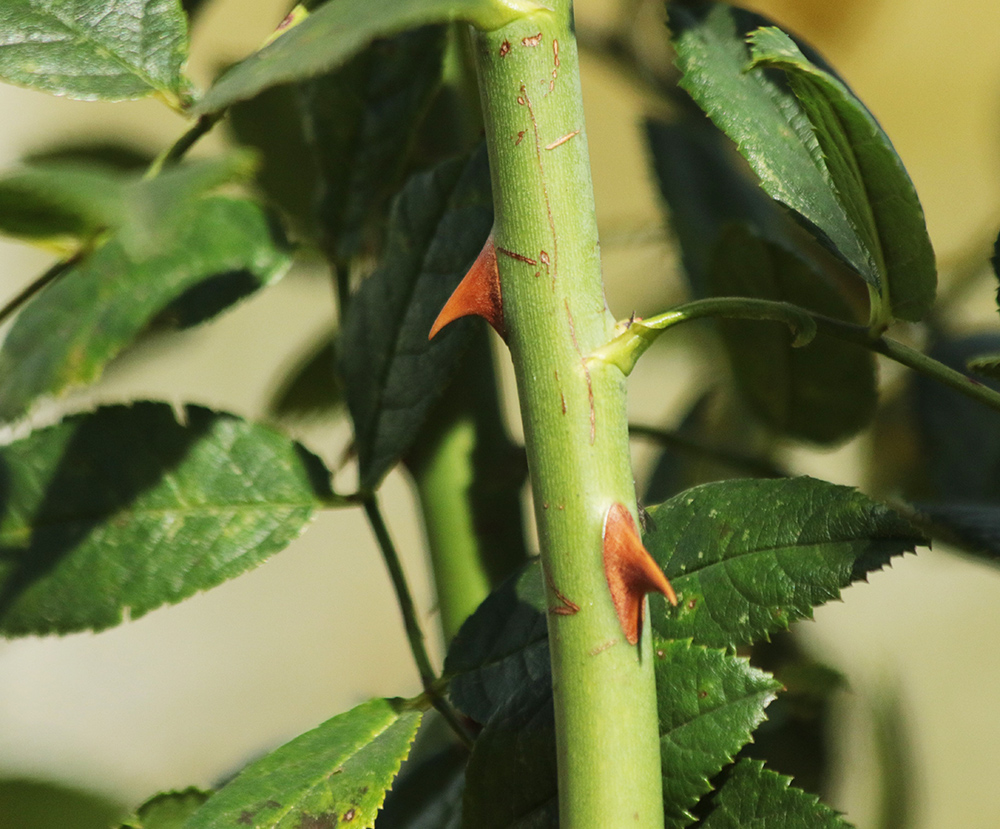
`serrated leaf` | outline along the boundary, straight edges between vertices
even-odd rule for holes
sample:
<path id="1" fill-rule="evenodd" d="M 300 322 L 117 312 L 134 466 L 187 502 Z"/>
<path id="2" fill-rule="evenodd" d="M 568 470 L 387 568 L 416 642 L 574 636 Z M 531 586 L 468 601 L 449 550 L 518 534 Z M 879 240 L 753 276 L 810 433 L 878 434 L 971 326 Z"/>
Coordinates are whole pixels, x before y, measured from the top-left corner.
<path id="1" fill-rule="evenodd" d="M 678 607 L 669 610 L 658 596 L 650 596 L 653 629 L 665 639 L 693 638 L 695 642 L 712 647 L 732 647 L 747 644 L 784 628 L 795 619 L 811 617 L 813 607 L 839 597 L 841 588 L 888 563 L 890 559 L 925 542 L 921 534 L 901 516 L 852 489 L 805 477 L 792 479 L 723 481 L 693 488 L 648 511 L 651 520 L 643 541 L 669 577 L 678 597 Z"/>
<path id="2" fill-rule="evenodd" d="M 374 234 L 372 226 L 384 223 L 389 201 L 401 183 L 418 125 L 440 83 L 445 40 L 444 26 L 427 26 L 372 43 L 335 72 L 305 82 L 299 88 L 307 142 L 315 158 L 318 174 L 316 208 L 323 248 L 334 261 L 346 261 L 361 250 L 365 242 L 380 235 L 381 227 Z"/>
<path id="3" fill-rule="evenodd" d="M 129 100 L 157 93 L 178 107 L 187 95 L 189 86 L 181 71 L 187 57 L 187 20 L 178 0 L 5 0 L 0 7 L 0 80 L 81 100 Z"/>
<path id="4" fill-rule="evenodd" d="M 194 109 L 199 114 L 216 112 L 238 101 L 248 99 L 262 90 L 278 84 L 312 77 L 340 66 L 377 38 L 386 37 L 421 26 L 461 20 L 479 25 L 484 28 L 497 28 L 542 7 L 531 0 L 383 0 L 375 4 L 367 0 L 340 0 L 324 5 L 261 50 L 253 54 L 224 74 L 206 94 Z"/>
<path id="5" fill-rule="evenodd" d="M 444 668 L 446 675 L 453 675 L 450 685 L 450 698 L 464 714 L 481 723 L 486 723 L 523 688 L 550 675 L 546 612 L 546 598 L 540 565 L 535 559 L 492 592 L 462 626 L 450 645 Z"/>
<path id="6" fill-rule="evenodd" d="M 753 411 L 777 432 L 825 445 L 844 441 L 868 424 L 874 414 L 877 401 L 875 366 L 872 354 L 852 344 L 819 334 L 808 346 L 793 348 L 787 327 L 779 324 L 720 319 L 719 326 L 737 385 Z M 832 318 L 851 318 L 851 310 L 833 287 L 803 259 L 784 246 L 761 237 L 743 225 L 731 225 L 721 232 L 708 273 L 709 293 L 715 296 L 743 296 L 789 302 Z"/>
<path id="7" fill-rule="evenodd" d="M 940 501 L 916 504 L 916 508 L 921 516 L 932 524 L 935 530 L 944 532 L 946 540 L 960 545 L 965 551 L 993 564 L 1000 563 L 1000 504 L 977 501 Z"/>
<path id="8" fill-rule="evenodd" d="M 741 24 L 757 25 L 761 19 L 715 3 L 697 8 L 674 6 L 670 16 L 679 66 L 684 75 L 680 84 L 733 141 L 757 174 L 766 193 L 792 210 L 823 242 L 882 296 L 881 316 L 893 315 L 905 319 L 921 319 L 932 301 L 936 279 L 932 254 L 917 196 L 888 139 L 866 109 L 834 75 L 799 53 L 790 85 L 803 102 L 772 81 L 761 67 L 747 71 L 750 58 Z M 814 88 L 807 96 L 800 73 L 806 72 L 828 97 L 819 97 Z M 833 111 L 850 122 L 847 126 L 828 117 Z M 762 62 L 766 53 L 756 55 Z"/>
<path id="9" fill-rule="evenodd" d="M 131 344 L 155 316 L 193 289 L 216 277 L 231 286 L 234 279 L 239 282 L 241 295 L 279 280 L 290 264 L 289 248 L 262 210 L 252 202 L 218 197 L 204 199 L 192 205 L 186 222 L 175 225 L 172 236 L 140 259 L 130 255 L 124 244 L 114 239 L 65 273 L 20 313 L 0 351 L 0 418 L 11 419 L 22 416 L 39 396 L 61 394 L 70 388 L 96 380 L 110 360 Z M 204 292 L 197 303 L 188 296 L 185 316 L 197 318 L 219 311 L 213 297 Z"/>
<path id="10" fill-rule="evenodd" d="M 546 679 L 523 687 L 498 709 L 477 738 L 467 767 L 462 826 L 466 829 L 556 829 L 558 825 L 558 804 L 556 794 L 556 768 L 555 723 L 550 681 Z"/>
<path id="11" fill-rule="evenodd" d="M 112 406 L 69 418 L 0 449 L 0 632 L 9 635 L 64 633 L 85 629 L 100 630 L 119 623 L 127 613 L 134 619 L 164 604 L 174 603 L 251 569 L 286 546 L 301 532 L 317 507 L 334 501 L 323 463 L 285 435 L 238 418 L 199 407 L 187 407 L 182 425 L 168 404 L 145 402 L 127 406 Z"/>
<path id="12" fill-rule="evenodd" d="M 186 820 L 210 797 L 212 793 L 193 788 L 189 788 L 182 791 L 175 791 L 158 794 L 140 806 L 134 814 L 123 822 L 121 829 L 182 829 Z"/>
<path id="13" fill-rule="evenodd" d="M 710 788 L 709 779 L 719 772 L 751 738 L 751 733 L 764 719 L 764 710 L 781 687 L 770 675 L 750 666 L 749 661 L 718 650 L 710 650 L 682 641 L 655 641 L 657 689 L 665 816 L 665 827 L 681 829 L 694 818 L 689 811 Z"/>
<path id="14" fill-rule="evenodd" d="M 412 177 L 394 203 L 386 249 L 380 265 L 353 297 L 343 325 L 340 367 L 348 405 L 354 423 L 362 489 L 372 489 L 413 443 L 431 406 L 442 393 L 468 345 L 473 320 L 458 320 L 429 342 L 428 333 L 435 318 L 484 245 L 493 222 L 487 158 L 482 148 L 469 159 L 446 162 L 429 172 Z"/>
<path id="15" fill-rule="evenodd" d="M 221 789 L 185 823 L 185 829 L 215 829 L 245 825 L 260 829 L 294 829 L 346 825 L 360 829 L 371 829 L 387 791 L 410 749 L 423 713 L 407 709 L 401 700 L 373 699 L 329 720 L 248 766 L 231 782 Z"/>
<path id="16" fill-rule="evenodd" d="M 750 37 L 753 65 L 781 69 L 811 123 L 823 154 L 822 158 L 836 192 L 864 246 L 876 263 L 884 306 L 894 317 L 914 321 L 922 320 L 933 304 L 936 288 L 936 268 L 934 254 L 917 194 L 893 145 L 871 113 L 839 79 L 812 63 L 786 34 L 771 26 L 754 32 Z"/>
<path id="17" fill-rule="evenodd" d="M 790 785 L 791 779 L 765 769 L 761 762 L 750 760 L 743 760 L 737 764 L 713 801 L 714 808 L 701 825 L 705 829 L 758 829 L 763 826 L 769 829 L 849 829 L 850 825 L 815 797 Z"/>
<path id="18" fill-rule="evenodd" d="M 453 745 L 410 768 L 417 758 L 411 758 L 387 795 L 383 809 L 378 815 L 377 829 L 461 829 L 465 771 L 468 756 L 466 750 Z"/>

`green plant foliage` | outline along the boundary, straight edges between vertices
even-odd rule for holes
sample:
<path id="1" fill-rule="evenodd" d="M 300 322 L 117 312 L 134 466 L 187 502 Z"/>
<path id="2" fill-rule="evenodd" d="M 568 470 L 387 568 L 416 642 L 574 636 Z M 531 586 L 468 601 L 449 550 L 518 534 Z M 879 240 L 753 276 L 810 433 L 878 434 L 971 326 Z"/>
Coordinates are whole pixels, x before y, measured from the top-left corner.
<path id="1" fill-rule="evenodd" d="M 105 829 L 116 825 L 126 810 L 122 805 L 102 796 L 47 781 L 0 778 L 0 813 L 4 829 L 49 829 L 54 826 L 63 829 Z"/>
<path id="2" fill-rule="evenodd" d="M 544 8 L 532 0 L 383 0 L 375 4 L 366 0 L 340 0 L 322 6 L 263 49 L 253 54 L 224 74 L 197 104 L 195 111 L 199 114 L 217 112 L 237 101 L 245 100 L 274 85 L 313 77 L 341 66 L 375 39 L 386 37 L 420 26 L 462 20 L 486 29 L 497 28 L 527 14 Z"/>
<path id="3" fill-rule="evenodd" d="M 849 829 L 850 825 L 838 816 L 833 810 L 819 802 L 817 798 L 790 785 L 791 779 L 767 770 L 759 761 L 745 760 L 737 764 L 713 801 L 714 807 L 710 814 L 700 825 L 706 829 L 754 829 L 765 826 L 769 829 Z"/>
<path id="4" fill-rule="evenodd" d="M 317 211 L 323 248 L 333 261 L 346 262 L 382 231 L 388 205 L 406 169 L 417 128 L 440 83 L 446 31 L 445 26 L 428 26 L 372 43 L 335 72 L 305 82 L 299 87 L 308 143 L 313 153 L 318 171 Z"/>
<path id="5" fill-rule="evenodd" d="M 659 723 L 666 827 L 685 827 L 693 818 L 689 811 L 710 788 L 709 779 L 732 760 L 738 750 L 751 739 L 751 733 L 764 718 L 764 710 L 781 687 L 771 676 L 750 666 L 748 660 L 735 657 L 723 651 L 707 649 L 682 641 L 657 641 L 655 645 Z"/>
<path id="6" fill-rule="evenodd" d="M 186 821 L 212 794 L 193 787 L 180 791 L 175 791 L 158 794 L 139 807 L 135 813 L 124 821 L 120 829 L 183 829 Z"/>
<path id="7" fill-rule="evenodd" d="M 166 603 L 174 603 L 253 568 L 291 542 L 305 526 L 317 506 L 335 502 L 323 463 L 286 436 L 235 417 L 192 406 L 185 409 L 181 424 L 168 404 L 144 402 L 129 406 L 113 406 L 68 418 L 55 426 L 36 431 L 0 450 L 0 632 L 6 635 L 43 634 L 103 629 L 119 623 L 127 613 L 134 619 Z"/>
<path id="8" fill-rule="evenodd" d="M 0 350 L 0 418 L 13 419 L 22 416 L 39 396 L 60 394 L 72 387 L 96 381 L 109 361 L 132 343 L 154 318 L 192 289 L 214 278 L 226 280 L 225 297 L 241 296 L 277 281 L 291 264 L 289 247 L 259 207 L 250 201 L 211 197 L 192 203 L 184 222 L 176 222 L 168 238 L 159 239 L 154 249 L 137 258 L 129 253 L 124 243 L 113 239 L 66 273 L 22 311 Z M 180 315 L 183 321 L 202 319 L 221 309 L 210 291 L 188 296 Z M 239 290 L 234 292 L 233 280 L 237 281 Z"/>
<path id="9" fill-rule="evenodd" d="M 428 334 L 435 318 L 485 243 L 492 223 L 489 177 L 485 151 L 480 150 L 467 160 L 448 161 L 429 172 L 412 177 L 394 204 L 385 253 L 378 268 L 362 285 L 350 304 L 341 336 L 340 369 L 345 382 L 347 402 L 354 423 L 362 489 L 372 489 L 413 443 L 431 406 L 445 388 L 469 341 L 473 320 L 457 321 L 428 343 Z"/>
<path id="10" fill-rule="evenodd" d="M 326 334 L 312 345 L 288 374 L 287 378 L 272 395 L 268 408 L 271 415 L 277 418 L 302 421 L 326 417 L 339 411 L 343 405 L 343 389 L 336 372 L 336 338 L 334 334 Z"/>
<path id="11" fill-rule="evenodd" d="M 899 515 L 850 488 L 808 478 L 770 480 L 740 480 L 706 484 L 687 491 L 648 511 L 651 520 L 643 541 L 669 578 L 678 595 L 679 607 L 668 610 L 663 597 L 651 596 L 652 625 L 659 636 L 670 639 L 693 638 L 697 643 L 713 647 L 729 647 L 747 644 L 787 627 L 790 622 L 811 615 L 812 607 L 838 597 L 842 588 L 925 541 L 920 533 Z"/>
<path id="12" fill-rule="evenodd" d="M 794 348 L 786 325 L 736 320 L 719 320 L 719 325 L 737 384 L 752 410 L 777 432 L 823 444 L 839 443 L 855 434 L 870 422 L 877 402 L 875 367 L 872 355 L 850 343 L 819 335 L 805 347 Z M 800 257 L 782 245 L 762 238 L 743 225 L 731 225 L 721 233 L 709 271 L 710 290 L 713 295 L 745 296 L 789 302 L 830 317 L 841 318 L 850 317 L 850 309 L 836 291 Z"/>
<path id="13" fill-rule="evenodd" d="M 549 655 L 545 614 L 547 605 L 541 570 L 538 560 L 534 560 L 492 592 L 463 625 L 450 646 L 445 664 L 445 673 L 453 676 L 450 686 L 450 698 L 463 713 L 480 723 L 489 722 L 507 701 L 516 695 L 518 690 L 550 676 Z"/>
<path id="14" fill-rule="evenodd" d="M 922 319 L 933 304 L 936 287 L 936 268 L 934 254 L 917 194 L 892 144 L 870 112 L 839 79 L 810 62 L 790 38 L 775 27 L 762 28 L 750 36 L 753 65 L 781 69 L 813 127 L 822 152 L 822 157 L 836 192 L 862 242 L 877 265 L 883 301 L 894 317 L 914 321 Z"/>
<path id="15" fill-rule="evenodd" d="M 158 94 L 178 107 L 189 95 L 189 83 L 181 72 L 187 57 L 187 20 L 178 0 L 4 0 L 0 10 L 0 80 L 82 100 L 128 100 Z"/>
<path id="16" fill-rule="evenodd" d="M 878 318 L 921 319 L 933 300 L 936 280 L 933 257 L 916 194 L 888 139 L 867 110 L 836 77 L 812 63 L 784 35 L 784 49 L 795 49 L 796 57 L 791 63 L 764 49 L 770 42 L 764 34 L 753 59 L 761 64 L 771 61 L 787 70 L 794 96 L 772 81 L 762 70 L 746 71 L 751 58 L 739 22 L 759 23 L 758 16 L 746 16 L 720 3 L 696 7 L 674 6 L 669 16 L 680 68 L 684 75 L 680 84 L 734 142 L 760 178 L 762 187 L 770 196 L 793 210 L 830 248 L 869 283 L 880 303 Z"/>
<path id="17" fill-rule="evenodd" d="M 373 699 L 329 720 L 248 766 L 231 782 L 218 791 L 185 823 L 185 829 L 214 829 L 247 825 L 260 829 L 296 829 L 342 825 L 371 829 L 388 788 L 408 753 L 422 716 L 420 711 L 407 709 L 401 700 Z"/>
<path id="18" fill-rule="evenodd" d="M 416 760 L 415 756 L 408 762 L 388 793 L 377 823 L 378 829 L 462 829 L 462 808 L 465 780 L 465 768 L 468 757 L 466 750 L 453 745 L 412 766 Z"/>

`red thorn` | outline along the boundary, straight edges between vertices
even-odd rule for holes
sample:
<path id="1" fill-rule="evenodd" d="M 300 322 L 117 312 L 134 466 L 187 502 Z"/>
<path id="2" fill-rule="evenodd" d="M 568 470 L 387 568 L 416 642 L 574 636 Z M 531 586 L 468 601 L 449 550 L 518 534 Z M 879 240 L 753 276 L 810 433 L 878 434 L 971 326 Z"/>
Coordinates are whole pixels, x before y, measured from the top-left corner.
<path id="1" fill-rule="evenodd" d="M 638 644 L 644 613 L 644 598 L 647 593 L 658 592 L 664 595 L 672 605 L 677 605 L 677 597 L 668 580 L 649 552 L 643 545 L 631 514 L 622 503 L 614 503 L 606 516 L 603 534 L 603 557 L 606 577 L 621 627 L 627 641 L 633 645 Z"/>
<path id="2" fill-rule="evenodd" d="M 428 339 L 432 339 L 445 325 L 464 316 L 475 315 L 485 318 L 503 339 L 506 338 L 495 246 L 491 234 L 475 262 L 450 297 L 433 324 Z"/>

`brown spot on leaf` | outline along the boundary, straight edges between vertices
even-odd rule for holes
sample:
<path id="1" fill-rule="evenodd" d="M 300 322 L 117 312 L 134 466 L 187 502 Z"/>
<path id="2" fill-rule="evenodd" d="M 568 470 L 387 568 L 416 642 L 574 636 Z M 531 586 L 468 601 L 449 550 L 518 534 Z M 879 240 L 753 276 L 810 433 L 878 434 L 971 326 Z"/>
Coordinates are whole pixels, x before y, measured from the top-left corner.
<path id="1" fill-rule="evenodd" d="M 247 811 L 242 811 L 237 821 L 238 824 L 243 825 L 252 826 L 255 812 Z"/>
<path id="2" fill-rule="evenodd" d="M 352 808 L 343 814 L 343 822 L 347 823 L 353 821 L 356 815 L 356 809 Z"/>
<path id="3" fill-rule="evenodd" d="M 304 814 L 298 828 L 299 829 L 335 829 L 337 822 L 336 816 L 326 814 L 322 815 L 312 815 Z"/>
<path id="4" fill-rule="evenodd" d="M 687 602 L 686 606 L 688 610 L 693 610 L 697 603 L 697 598 L 692 598 Z"/>

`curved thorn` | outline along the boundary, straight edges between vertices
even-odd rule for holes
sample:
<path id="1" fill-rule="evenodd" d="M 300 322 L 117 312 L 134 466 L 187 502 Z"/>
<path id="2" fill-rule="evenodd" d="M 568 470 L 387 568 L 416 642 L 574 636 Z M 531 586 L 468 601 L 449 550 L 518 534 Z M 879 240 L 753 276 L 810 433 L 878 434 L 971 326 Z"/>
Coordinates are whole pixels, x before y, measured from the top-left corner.
<path id="1" fill-rule="evenodd" d="M 454 291 L 437 317 L 427 338 L 431 339 L 447 324 L 462 317 L 472 315 L 483 317 L 503 339 L 506 339 L 499 277 L 494 242 L 491 234 L 473 265 Z"/>

